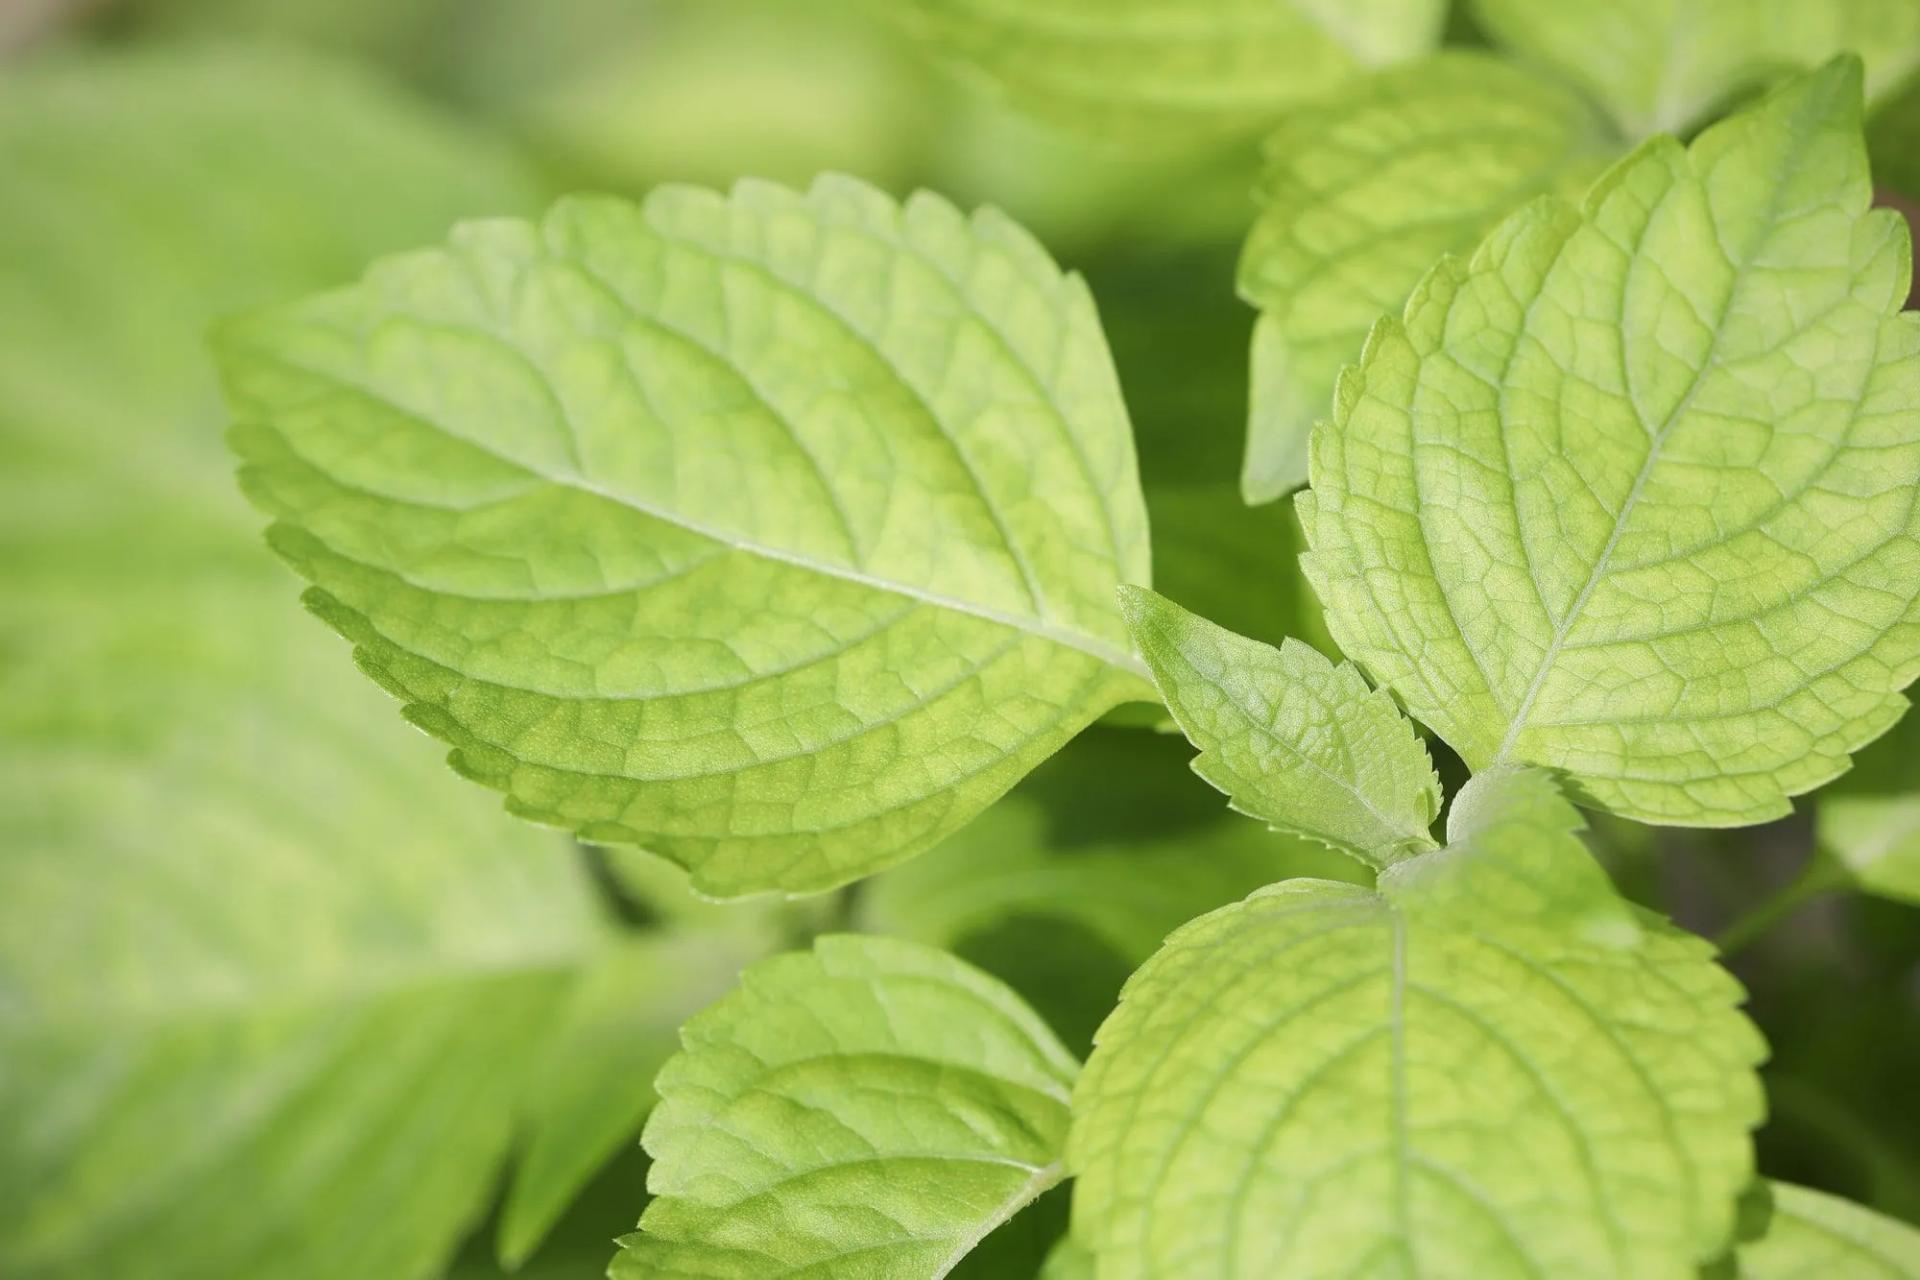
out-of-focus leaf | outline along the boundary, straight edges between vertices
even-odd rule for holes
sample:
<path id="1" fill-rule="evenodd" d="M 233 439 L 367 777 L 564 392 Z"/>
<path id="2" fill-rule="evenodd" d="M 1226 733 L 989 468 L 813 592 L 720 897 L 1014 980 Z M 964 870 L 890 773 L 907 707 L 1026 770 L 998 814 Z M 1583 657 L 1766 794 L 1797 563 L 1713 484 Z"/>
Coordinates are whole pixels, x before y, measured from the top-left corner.
<path id="1" fill-rule="evenodd" d="M 1823 852 L 1838 862 L 1855 884 L 1869 892 L 1920 906 L 1920 716 L 1909 711 L 1889 734 L 1857 757 L 1853 770 L 1818 794 L 1815 801 L 1816 835 Z"/>
<path id="2" fill-rule="evenodd" d="M 1428 51 L 1439 36 L 1446 6 L 1438 0 L 1127 0 L 1119 4 L 1089 0 L 879 0 L 874 7 L 939 56 L 964 68 L 1026 111 L 1075 130 L 1132 143 L 1186 143 L 1258 128 L 1287 103 L 1323 90 L 1358 68 L 1400 61 Z"/>
<path id="3" fill-rule="evenodd" d="M 1736 1273 L 1738 1280 L 1920 1280 L 1920 1230 L 1838 1197 L 1802 1187 L 1776 1182 L 1770 1184 L 1772 1212 L 1763 1236 L 1738 1248 Z"/>
<path id="4" fill-rule="evenodd" d="M 0 1133 L 0 1271 L 12 1278 L 239 1280 L 432 1275 L 494 1189 L 541 1045 L 606 936 L 575 858 L 561 841 L 503 824 L 418 743 L 383 731 L 388 714 L 297 609 L 233 499 L 202 331 L 219 312 L 341 280 L 367 256 L 422 237 L 462 215 L 521 207 L 533 197 L 513 157 L 359 75 L 304 58 L 228 51 L 60 61 L 16 70 L 0 87 L 0 580 Z M 584 1053 L 541 1081 L 565 1094 Z M 633 1117 L 611 1108 L 602 1123 L 632 1131 Z"/>
<path id="5" fill-rule="evenodd" d="M 1857 53 L 1867 64 L 1869 93 L 1886 88 L 1920 65 L 1920 9 L 1907 0 L 1622 0 L 1590 4 L 1552 0 L 1474 0 L 1477 19 L 1498 42 L 1553 71 L 1610 108 L 1619 124 L 1634 137 L 1681 130 L 1699 123 L 1706 112 L 1740 90 L 1756 86 L 1772 76 L 1812 66 L 1842 52 Z"/>

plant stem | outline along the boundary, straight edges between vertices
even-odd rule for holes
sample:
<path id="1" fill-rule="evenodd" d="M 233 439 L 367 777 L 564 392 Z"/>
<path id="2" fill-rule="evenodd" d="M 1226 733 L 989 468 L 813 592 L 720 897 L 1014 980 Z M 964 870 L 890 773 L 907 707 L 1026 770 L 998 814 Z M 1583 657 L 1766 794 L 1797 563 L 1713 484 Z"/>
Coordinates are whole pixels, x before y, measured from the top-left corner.
<path id="1" fill-rule="evenodd" d="M 1729 956 L 1744 949 L 1779 923 L 1813 900 L 1843 888 L 1848 881 L 1844 867 L 1817 850 L 1808 860 L 1794 879 L 1762 900 L 1724 929 L 1714 940 L 1722 956 Z"/>

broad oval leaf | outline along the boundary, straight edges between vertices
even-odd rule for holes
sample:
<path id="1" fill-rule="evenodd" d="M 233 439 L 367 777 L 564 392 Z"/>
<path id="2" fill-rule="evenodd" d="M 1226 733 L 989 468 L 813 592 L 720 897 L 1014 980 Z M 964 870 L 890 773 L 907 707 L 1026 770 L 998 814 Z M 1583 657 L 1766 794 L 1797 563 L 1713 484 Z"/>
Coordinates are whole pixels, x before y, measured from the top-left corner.
<path id="1" fill-rule="evenodd" d="M 1920 672 L 1920 319 L 1900 312 L 1910 268 L 1908 231 L 1896 213 L 1870 210 L 1856 63 L 1842 59 L 1703 134 L 1690 148 L 1657 138 L 1613 170 L 1577 209 L 1547 198 L 1508 218 L 1467 261 L 1443 260 L 1398 318 L 1381 321 L 1313 443 L 1312 491 L 1300 500 L 1312 550 L 1304 560 L 1341 648 L 1478 769 L 1499 763 L 1543 764 L 1565 772 L 1582 800 L 1634 818 L 1689 826 L 1762 821 L 1846 768 L 1849 753 L 1885 731 L 1907 705 L 1899 691 Z"/>
<path id="2" fill-rule="evenodd" d="M 1230 797 L 1233 807 L 1280 830 L 1323 842 L 1377 868 L 1435 846 L 1429 830 L 1442 803 L 1439 784 L 1423 742 L 1386 693 L 1371 689 L 1351 664 L 1334 664 L 1309 646 L 1290 638 L 1277 648 L 1236 635 L 1143 588 L 1122 588 L 1122 609 L 1173 717 L 1201 753 L 1191 763 L 1198 774 Z"/>
<path id="3" fill-rule="evenodd" d="M 1537 771 L 1499 772 L 1469 784 L 1448 847 L 1384 872 L 1380 891 L 1303 880 L 1272 887 L 1185 926 L 1131 980 L 1077 1086 L 1069 1165 L 1077 1180 L 1073 1237 L 1097 1254 L 1102 1278 L 1362 1277 L 1382 1274 L 1688 1280 L 1729 1242 L 1735 1195 L 1751 1176 L 1749 1130 L 1761 1115 L 1758 1035 L 1734 1008 L 1741 991 L 1701 941 L 1628 912 L 1575 836 L 1578 815 Z"/>
<path id="4" fill-rule="evenodd" d="M 1738 1249 L 1735 1275 L 1741 1280 L 1920 1280 L 1920 1230 L 1836 1196 L 1778 1181 L 1770 1183 L 1772 1214 L 1763 1237 Z"/>
<path id="5" fill-rule="evenodd" d="M 1259 189 L 1260 212 L 1247 238 L 1237 274 L 1240 296 L 1261 311 L 1253 335 L 1248 433 L 1241 482 L 1247 502 L 1269 501 L 1307 482 L 1310 429 L 1328 413 L 1338 372 L 1361 350 L 1368 330 L 1380 315 L 1397 309 L 1441 254 L 1470 249 L 1495 221 L 1542 191 L 1577 193 L 1621 147 L 1589 106 L 1574 92 L 1484 52 L 1453 51 L 1346 83 L 1331 94 L 1288 111 L 1265 144 L 1266 168 Z"/>
<path id="6" fill-rule="evenodd" d="M 876 10 L 941 56 L 977 75 L 1027 112 L 1077 131 L 1126 142 L 1189 142 L 1258 129 L 1289 103 L 1325 90 L 1360 68 L 1400 61 L 1426 52 L 1437 43 L 1446 7 L 1443 0 L 1125 0 L 1121 3 L 1066 0 L 882 0 Z"/>
<path id="7" fill-rule="evenodd" d="M 1864 57 L 1872 89 L 1893 85 L 1920 65 L 1920 8 L 1905 0 L 1616 0 L 1600 4 L 1576 4 L 1558 0 L 1473 0 L 1476 17 L 1491 36 L 1520 56 L 1540 63 L 1607 106 L 1632 136 L 1686 129 L 1733 94 L 1787 70 L 1805 67 L 1848 51 Z"/>
<path id="8" fill-rule="evenodd" d="M 609 198 L 564 200 L 538 225 L 498 220 L 459 228 L 448 247 L 386 261 L 356 287 L 268 313 L 228 331 L 221 346 L 246 490 L 275 520 L 274 544 L 314 585 L 312 607 L 355 642 L 362 667 L 406 702 L 409 719 L 453 744 L 457 769 L 506 793 L 513 811 L 598 841 L 640 842 L 688 867 L 710 895 L 827 889 L 920 850 L 963 823 L 1087 723 L 1127 698 L 1151 698 L 1112 599 L 1116 583 L 1147 580 L 1146 523 L 1125 412 L 1088 292 L 1016 226 L 990 209 L 969 217 L 924 193 L 901 205 L 848 178 L 824 178 L 806 194 L 745 182 L 729 196 L 674 186 L 637 205 Z"/>
<path id="9" fill-rule="evenodd" d="M 817 940 L 812 951 L 775 957 L 746 971 L 737 989 L 682 1028 L 683 1051 L 663 1068 L 656 1082 L 661 1099 L 643 1136 L 654 1163 L 640 1232 L 623 1238 L 611 1274 L 617 1280 L 674 1275 L 752 1278 L 812 1274 L 934 1278 L 945 1275 L 987 1234 L 1060 1179 L 1071 1086 L 1079 1066 L 1036 1015 L 1001 983 L 933 948 L 893 939 L 838 934 Z"/>

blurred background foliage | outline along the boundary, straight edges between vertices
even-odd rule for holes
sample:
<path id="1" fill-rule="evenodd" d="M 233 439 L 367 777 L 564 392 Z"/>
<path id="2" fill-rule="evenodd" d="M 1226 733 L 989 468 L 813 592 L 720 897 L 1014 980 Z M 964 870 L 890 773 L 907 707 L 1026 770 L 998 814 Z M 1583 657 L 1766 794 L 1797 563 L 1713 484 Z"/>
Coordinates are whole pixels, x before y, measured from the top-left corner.
<path id="1" fill-rule="evenodd" d="M 1251 317 L 1232 284 L 1257 172 L 1257 138 L 1147 148 L 1103 146 L 1035 123 L 930 65 L 905 37 L 849 4 L 732 0 L 15 0 L 0 6 L 0 963 L 0 1276 L 249 1277 L 596 1276 L 643 1206 L 645 1163 L 634 1142 L 674 1027 L 755 957 L 835 927 L 891 931 L 943 944 L 1013 982 L 1081 1053 L 1123 978 L 1176 923 L 1286 874 L 1358 876 L 1357 868 L 1237 818 L 1185 769 L 1185 743 L 1136 729 L 1098 727 L 941 850 L 830 899 L 721 907 L 692 901 L 675 871 L 636 851 L 588 851 L 515 821 L 443 769 L 310 618 L 234 490 L 203 334 L 222 315 L 353 278 L 371 257 L 437 239 L 455 218 L 532 211 L 559 191 L 851 172 L 899 194 L 920 186 L 1007 209 L 1093 284 L 1135 422 L 1163 592 L 1247 635 L 1329 642 L 1293 563 L 1299 535 L 1286 504 L 1247 509 L 1238 497 Z M 1796 910 L 1736 959 L 1775 1051 L 1765 1168 L 1920 1218 L 1920 1115 L 1910 1085 L 1920 1054 L 1920 938 L 1909 907 L 1841 894 L 1816 870 Z M 1762 831 L 1690 835 L 1598 821 L 1594 840 L 1628 893 L 1712 933 L 1810 865 L 1815 828 L 1805 815 Z M 1066 1221 L 1060 1192 L 1006 1226 L 959 1275 L 1029 1276 Z M 1920 90 L 1893 97 L 1873 125 L 1881 182 L 1920 197 Z M 1892 743 L 1880 759 L 1908 771 L 1915 746 Z"/>

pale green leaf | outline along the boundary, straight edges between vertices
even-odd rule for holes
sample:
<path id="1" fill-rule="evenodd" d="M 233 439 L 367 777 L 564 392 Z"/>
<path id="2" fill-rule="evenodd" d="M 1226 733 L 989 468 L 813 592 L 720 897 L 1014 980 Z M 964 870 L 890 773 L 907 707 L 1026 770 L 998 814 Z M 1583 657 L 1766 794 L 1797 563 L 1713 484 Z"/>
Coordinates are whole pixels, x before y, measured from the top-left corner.
<path id="1" fill-rule="evenodd" d="M 1846 1200 L 1821 1192 L 1777 1181 L 1770 1184 L 1773 1211 L 1764 1237 L 1738 1249 L 1736 1274 L 1742 1280 L 1920 1280 L 1920 1230 Z"/>
<path id="2" fill-rule="evenodd" d="M 1783 72 L 1811 66 L 1840 53 L 1853 52 L 1865 58 L 1869 89 L 1878 92 L 1920 65 L 1920 7 L 1907 0 L 1615 0 L 1584 5 L 1557 0 L 1475 0 L 1475 14 L 1490 35 L 1514 52 L 1542 64 L 1607 106 L 1624 129 L 1635 136 L 1687 128 L 1732 95 Z"/>
<path id="3" fill-rule="evenodd" d="M 974 815 L 1086 724 L 1123 700 L 1151 697 L 1112 599 L 1116 583 L 1147 580 L 1146 524 L 1125 412 L 1088 292 L 1010 221 L 989 210 L 970 217 L 924 193 L 901 205 L 848 178 L 824 178 L 805 194 L 749 181 L 728 196 L 662 187 L 641 206 L 606 198 L 564 200 L 538 225 L 497 220 L 460 227 L 448 247 L 388 260 L 356 287 L 266 314 L 229 331 L 222 347 L 246 489 L 276 520 L 274 544 L 315 585 L 312 606 L 356 643 L 361 666 L 406 702 L 410 720 L 452 743 L 459 771 L 506 792 L 513 811 L 599 841 L 638 842 L 689 867 L 696 888 L 715 895 L 828 889 L 927 847 Z"/>
<path id="4" fill-rule="evenodd" d="M 1789 797 L 1827 782 L 1905 709 L 1899 692 L 1920 669 L 1920 316 L 1898 313 L 1910 270 L 1909 233 L 1896 213 L 1873 210 L 1859 127 L 1859 66 L 1842 59 L 1703 134 L 1690 148 L 1657 138 L 1616 167 L 1577 208 L 1543 198 L 1503 222 L 1468 261 L 1443 260 L 1398 317 L 1377 325 L 1359 367 L 1342 378 L 1334 419 L 1314 432 L 1311 492 L 1300 499 L 1312 551 L 1304 559 L 1340 648 L 1478 770 L 1500 763 L 1542 764 L 1564 772 L 1582 801 L 1643 821 L 1728 826 L 1785 814 Z"/>
<path id="5" fill-rule="evenodd" d="M 1122 588 L 1121 602 L 1137 647 L 1153 671 L 1166 706 L 1199 752 L 1191 767 L 1231 799 L 1233 807 L 1282 831 L 1322 841 L 1378 868 L 1436 845 L 1429 830 L 1440 809 L 1441 789 L 1423 742 L 1386 693 L 1373 690 L 1350 664 L 1335 665 L 1308 645 L 1289 639 L 1277 648 L 1236 635 L 1143 588 Z"/>
<path id="6" fill-rule="evenodd" d="M 1580 96 L 1509 62 L 1478 52 L 1455 51 L 1346 83 L 1330 95 L 1288 112 L 1266 144 L 1266 170 L 1259 192 L 1260 211 L 1245 244 L 1238 275 L 1239 294 L 1262 313 L 1254 329 L 1247 443 L 1241 483 L 1247 502 L 1266 502 L 1306 483 L 1309 431 L 1328 412 L 1338 371 L 1359 354 L 1370 325 L 1382 314 L 1399 310 L 1423 274 L 1445 253 L 1470 249 L 1496 220 L 1545 190 L 1574 194 L 1621 146 Z"/>
<path id="7" fill-rule="evenodd" d="M 345 279 L 363 258 L 432 234 L 463 214 L 518 208 L 532 198 L 514 157 L 362 75 L 308 58 L 231 50 L 80 57 L 12 68 L 0 87 L 0 724 L 0 1272 L 13 1280 L 324 1280 L 435 1275 L 494 1190 L 533 1051 L 603 936 L 583 876 L 562 843 L 509 827 L 446 780 L 430 749 L 382 729 L 390 714 L 293 609 L 232 488 L 200 332 L 221 311 Z"/>
<path id="8" fill-rule="evenodd" d="M 743 967 L 769 950 L 762 940 L 740 931 L 635 933 L 605 947 L 574 985 L 551 1033 L 539 1047 L 524 1095 L 521 1144 L 498 1228 L 499 1256 L 510 1268 L 526 1261 L 596 1172 L 636 1133 L 655 1099 L 651 1080 L 677 1048 L 678 1025 L 729 988 Z"/>
<path id="9" fill-rule="evenodd" d="M 683 1051 L 657 1077 L 661 1101 L 647 1124 L 644 1143 L 655 1162 L 648 1184 L 655 1197 L 612 1265 L 615 1280 L 662 1277 L 885 1276 L 899 1280 L 945 1275 L 979 1240 L 1060 1178 L 1071 1085 L 1078 1066 L 1041 1021 L 1005 986 L 942 952 L 899 940 L 840 935 L 818 939 L 812 951 L 775 957 L 746 971 L 740 987 L 682 1028 Z"/>
<path id="10" fill-rule="evenodd" d="M 1305 880 L 1274 886 L 1185 926 L 1130 982 L 1076 1088 L 1069 1166 L 1077 1178 L 1073 1237 L 1097 1255 L 1102 1278 L 1444 1276 L 1688 1280 L 1729 1242 L 1735 1196 L 1751 1177 L 1750 1129 L 1760 1116 L 1759 1037 L 1734 1007 L 1742 993 L 1701 941 L 1650 919 L 1631 921 L 1574 833 L 1579 818 L 1538 772 L 1502 772 L 1468 784 L 1450 847 L 1385 872 L 1380 891 Z"/>
<path id="11" fill-rule="evenodd" d="M 1417 57 L 1437 44 L 1446 6 L 1438 0 L 1095 0 L 881 0 L 876 11 L 1028 112 L 1076 131 L 1134 144 L 1204 141 L 1260 128 L 1287 104 L 1323 91 L 1359 69 Z"/>
<path id="12" fill-rule="evenodd" d="M 1041 1271 L 1039 1280 L 1094 1280 L 1095 1275 L 1093 1255 L 1070 1236 L 1061 1240 L 1049 1254 Z"/>
<path id="13" fill-rule="evenodd" d="M 1854 770 L 1830 787 L 1822 790 L 1815 803 L 1815 832 L 1821 851 L 1838 864 L 1858 887 L 1878 895 L 1920 905 L 1920 715 L 1909 712 L 1887 736 L 1862 753 Z"/>

